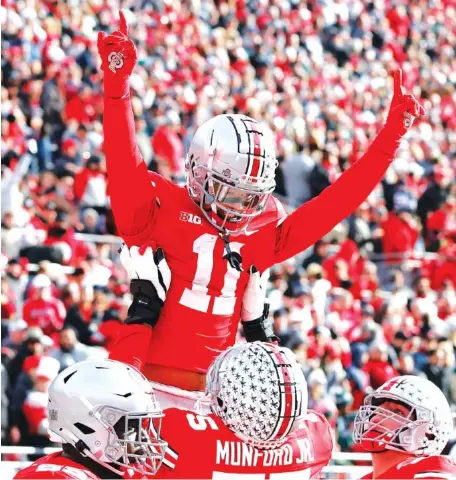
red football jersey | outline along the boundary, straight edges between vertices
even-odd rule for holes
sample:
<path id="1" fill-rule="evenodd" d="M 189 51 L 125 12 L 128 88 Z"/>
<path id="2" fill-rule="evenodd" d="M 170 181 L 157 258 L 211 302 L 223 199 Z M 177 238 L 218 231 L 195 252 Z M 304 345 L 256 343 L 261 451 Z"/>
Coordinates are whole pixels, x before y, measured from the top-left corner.
<path id="1" fill-rule="evenodd" d="M 14 479 L 50 479 L 83 480 L 100 480 L 100 477 L 95 474 L 82 465 L 62 455 L 62 452 L 57 452 L 43 457 L 37 460 L 30 466 L 20 471 L 15 475 Z M 127 480 L 144 478 L 141 474 L 125 467 L 120 470 L 124 470 L 123 478 Z"/>
<path id="2" fill-rule="evenodd" d="M 148 363 L 156 364 L 205 373 L 213 360 L 220 352 L 233 345 L 240 316 L 242 299 L 248 279 L 248 269 L 253 264 L 261 271 L 296 255 L 312 245 L 357 208 L 380 181 L 393 158 L 381 137 L 376 140 L 366 154 L 320 195 L 302 206 L 286 217 L 280 218 L 281 205 L 271 197 L 267 210 L 252 223 L 245 234 L 230 237 L 230 248 L 242 256 L 243 273 L 230 266 L 224 257 L 227 252 L 219 231 L 206 220 L 200 209 L 189 196 L 186 188 L 178 186 L 156 174 L 148 175 L 147 167 L 141 157 L 134 136 L 134 121 L 129 98 L 116 99 L 105 99 L 104 130 L 109 193 L 118 231 L 128 246 L 154 244 L 163 249 L 172 273 L 172 281 L 161 317 L 155 328 L 149 350 Z"/>
<path id="3" fill-rule="evenodd" d="M 295 478 L 302 480 L 318 477 L 318 473 L 330 462 L 333 446 L 333 439 L 330 425 L 322 415 L 311 412 L 294 436 L 279 448 L 268 450 L 260 450 L 244 443 L 229 430 L 218 417 L 212 415 L 204 416 L 188 411 L 172 408 L 166 410 L 161 436 L 169 444 L 163 465 L 157 473 L 155 478 L 236 479 L 239 475 L 253 475 L 257 480 L 273 478 L 279 480 L 281 473 L 286 479 Z"/>
<path id="4" fill-rule="evenodd" d="M 100 478 L 80 464 L 62 455 L 62 452 L 56 452 L 36 460 L 33 464 L 17 473 L 14 479 L 60 479 L 97 480 Z"/>
<path id="5" fill-rule="evenodd" d="M 426 457 L 414 457 L 406 460 L 392 467 L 376 479 L 381 480 L 393 479 L 407 480 L 415 479 L 430 480 L 444 479 L 449 480 L 456 480 L 456 463 L 448 457 L 434 455 Z M 372 473 L 361 478 L 366 479 L 372 479 Z"/>

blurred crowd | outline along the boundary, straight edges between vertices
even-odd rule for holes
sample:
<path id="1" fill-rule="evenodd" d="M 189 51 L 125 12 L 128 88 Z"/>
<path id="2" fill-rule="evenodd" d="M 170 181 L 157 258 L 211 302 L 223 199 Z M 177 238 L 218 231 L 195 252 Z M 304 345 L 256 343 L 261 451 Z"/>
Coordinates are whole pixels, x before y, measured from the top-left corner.
<path id="1" fill-rule="evenodd" d="M 269 288 L 270 310 L 277 336 L 300 357 L 309 385 L 309 407 L 324 413 L 333 423 L 341 450 L 352 450 L 353 414 L 367 393 L 398 373 L 424 375 L 441 388 L 456 407 L 456 2 L 452 0 L 225 0 L 121 0 L 140 57 L 131 82 L 138 145 L 149 168 L 177 182 L 183 181 L 185 148 L 197 126 L 214 115 L 227 112 L 244 113 L 267 123 L 277 142 L 277 195 L 292 209 L 316 196 L 361 156 L 381 127 L 392 93 L 391 71 L 401 65 L 405 89 L 420 99 L 428 114 L 415 122 L 384 180 L 354 214 L 304 254 L 272 269 Z M 116 234 L 109 204 L 102 135 L 102 81 L 96 47 L 97 31 L 112 31 L 117 24 L 118 0 L 1 0 L 2 47 L 2 183 L 1 187 L 2 351 L 2 441 L 14 444 L 46 446 L 46 388 L 60 369 L 93 355 L 105 356 L 121 331 L 129 301 L 128 285 L 109 234 Z"/>

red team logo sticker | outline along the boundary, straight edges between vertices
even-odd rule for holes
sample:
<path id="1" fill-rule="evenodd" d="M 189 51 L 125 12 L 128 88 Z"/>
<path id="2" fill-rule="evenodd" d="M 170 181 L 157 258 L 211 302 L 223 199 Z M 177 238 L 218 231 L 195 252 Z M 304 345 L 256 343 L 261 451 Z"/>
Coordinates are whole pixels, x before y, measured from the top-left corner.
<path id="1" fill-rule="evenodd" d="M 415 119 L 415 118 L 412 114 L 407 111 L 405 111 L 403 115 L 404 117 L 404 128 L 409 129 L 411 128 Z"/>
<path id="2" fill-rule="evenodd" d="M 122 53 L 118 52 L 111 52 L 108 56 L 109 65 L 109 69 L 114 73 L 116 73 L 116 70 L 122 68 L 122 67 L 124 63 L 123 59 L 124 57 Z"/>

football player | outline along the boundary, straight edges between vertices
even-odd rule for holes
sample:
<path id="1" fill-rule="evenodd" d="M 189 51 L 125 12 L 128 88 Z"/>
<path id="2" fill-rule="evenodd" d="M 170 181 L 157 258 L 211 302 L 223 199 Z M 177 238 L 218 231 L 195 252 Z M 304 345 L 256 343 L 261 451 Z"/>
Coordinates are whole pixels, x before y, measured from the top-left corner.
<path id="1" fill-rule="evenodd" d="M 144 478 L 155 474 L 160 467 L 166 451 L 166 444 L 159 435 L 163 414 L 155 398 L 149 382 L 143 375 L 131 366 L 111 360 L 87 360 L 68 367 L 57 376 L 49 388 L 49 431 L 51 440 L 63 444 L 63 449 L 59 452 L 42 457 L 16 475 L 15 479 L 40 479 L 44 478 L 86 480 L 121 478 Z"/>
<path id="2" fill-rule="evenodd" d="M 162 468 L 157 472 L 157 478 L 237 479 L 247 475 L 260 479 L 294 478 L 299 479 L 319 478 L 320 471 L 330 462 L 333 446 L 332 428 L 323 415 L 307 410 L 307 386 L 302 370 L 289 350 L 270 343 L 254 342 L 241 344 L 229 348 L 218 357 L 209 369 L 207 376 L 206 398 L 190 410 L 171 408 L 166 410 L 163 424 L 162 435 L 169 445 Z M 210 414 L 205 408 L 210 407 Z"/>
<path id="3" fill-rule="evenodd" d="M 156 324 L 163 308 L 171 281 L 171 272 L 164 257 L 163 251 L 159 249 L 154 253 L 151 247 L 139 248 L 135 246 L 129 248 L 124 244 L 120 252 L 120 259 L 130 278 L 130 290 L 133 296 L 132 302 L 128 311 L 128 318 L 124 321 L 126 333 L 117 341 L 110 354 L 110 358 L 119 361 L 130 364 L 139 369 L 144 366 L 148 351 L 148 339 L 147 330 L 151 328 L 151 324 Z M 256 340 L 256 335 L 260 327 L 270 341 L 277 340 L 273 333 L 272 323 L 268 316 L 268 306 L 266 302 L 266 290 L 267 270 L 261 277 L 257 269 L 251 268 L 247 286 L 244 293 L 240 316 L 247 342 L 252 342 Z M 200 391 L 186 391 L 160 382 L 152 381 L 153 388 L 157 399 L 163 410 L 173 406 L 181 408 L 191 408 L 204 394 Z M 136 347 L 134 351 L 123 346 L 130 341 L 130 335 L 136 340 Z"/>
<path id="4" fill-rule="evenodd" d="M 234 478 L 238 475 L 254 474 L 259 478 L 279 478 L 286 474 L 289 479 L 295 473 L 298 478 L 314 478 L 330 460 L 333 444 L 331 428 L 324 416 L 307 410 L 307 387 L 302 370 L 291 352 L 274 344 L 255 341 L 229 348 L 218 356 L 207 372 L 206 392 L 190 392 L 155 382 L 151 382 L 156 397 L 165 413 L 161 436 L 169 444 L 162 468 L 155 474 L 159 478 Z M 121 252 L 121 260 L 131 279 L 134 296 L 127 323 L 141 320 L 140 315 L 159 315 L 171 280 L 170 273 L 162 252 L 154 256 L 151 248 L 140 249 L 134 246 L 129 249 L 124 247 Z M 265 300 L 265 293 L 258 271 L 250 274 L 241 312 L 244 318 L 253 318 L 262 314 Z M 132 359 L 124 361 L 135 362 L 142 353 L 137 349 Z M 202 451 L 205 455 L 196 462 Z"/>
<path id="5" fill-rule="evenodd" d="M 446 398 L 439 388 L 428 380 L 415 376 L 399 376 L 388 381 L 372 394 L 368 395 L 355 420 L 354 440 L 372 454 L 373 472 L 362 478 L 367 479 L 410 479 L 433 480 L 439 479 L 456 480 L 456 464 L 451 459 L 440 455 L 448 441 L 453 430 L 452 412 Z"/>
<path id="6" fill-rule="evenodd" d="M 244 115 L 230 114 L 217 116 L 200 126 L 195 134 L 186 157 L 187 187 L 183 188 L 148 170 L 141 156 L 135 139 L 134 120 L 129 89 L 129 79 L 137 60 L 136 46 L 128 36 L 128 28 L 124 15 L 120 11 L 120 28 L 112 34 L 99 33 L 98 49 L 104 74 L 104 140 L 111 204 L 119 234 L 129 246 L 151 244 L 163 249 L 174 277 L 159 321 L 153 328 L 129 336 L 129 349 L 133 352 L 146 333 L 150 341 L 144 372 L 148 379 L 190 390 L 204 390 L 207 369 L 216 356 L 234 343 L 242 301 L 250 267 L 255 264 L 260 272 L 301 252 L 313 244 L 356 209 L 366 198 L 381 179 L 394 157 L 401 140 L 413 123 L 424 111 L 414 97 L 402 91 L 400 69 L 394 75 L 394 93 L 386 123 L 367 152 L 332 185 L 316 198 L 306 203 L 287 217 L 281 204 L 271 195 L 275 187 L 274 173 L 277 165 L 272 134 L 261 123 Z M 267 340 L 267 336 L 258 329 L 256 340 Z"/>

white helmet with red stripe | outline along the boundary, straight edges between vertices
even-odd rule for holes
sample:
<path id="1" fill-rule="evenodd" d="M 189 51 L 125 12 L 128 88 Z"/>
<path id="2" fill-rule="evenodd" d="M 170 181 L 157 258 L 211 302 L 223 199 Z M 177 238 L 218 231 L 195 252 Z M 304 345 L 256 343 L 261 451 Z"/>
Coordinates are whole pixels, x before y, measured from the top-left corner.
<path id="1" fill-rule="evenodd" d="M 212 411 L 244 442 L 259 448 L 278 448 L 296 429 L 300 419 L 307 411 L 307 385 L 301 368 L 294 358 L 294 354 L 290 350 L 268 343 L 254 342 L 237 345 L 226 350 L 213 362 L 208 371 L 206 391 L 210 397 Z"/>
<path id="2" fill-rule="evenodd" d="M 389 380 L 366 398 L 355 419 L 354 440 L 366 450 L 375 453 L 387 450 L 404 451 L 416 456 L 437 455 L 441 453 L 450 438 L 453 428 L 452 414 L 448 401 L 442 391 L 430 381 L 421 377 L 404 375 Z"/>
<path id="3" fill-rule="evenodd" d="M 255 120 L 243 114 L 217 115 L 199 127 L 194 136 L 186 158 L 187 184 L 190 196 L 200 207 L 207 220 L 221 231 L 228 233 L 239 233 L 245 228 L 250 220 L 264 211 L 268 196 L 275 189 L 275 170 L 278 164 L 276 158 L 272 133 Z"/>

